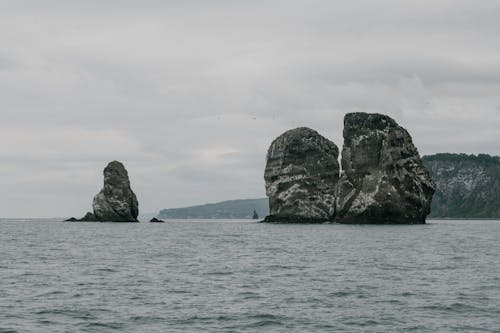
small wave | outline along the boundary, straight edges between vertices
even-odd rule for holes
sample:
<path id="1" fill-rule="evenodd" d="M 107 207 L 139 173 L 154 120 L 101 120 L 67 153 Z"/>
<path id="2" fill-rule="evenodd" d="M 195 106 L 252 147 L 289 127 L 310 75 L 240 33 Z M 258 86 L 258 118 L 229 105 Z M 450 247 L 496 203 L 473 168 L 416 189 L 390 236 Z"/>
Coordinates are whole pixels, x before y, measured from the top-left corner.
<path id="1" fill-rule="evenodd" d="M 96 272 L 107 272 L 111 273 L 118 272 L 117 270 L 110 268 L 100 268 L 93 270 Z"/>
<path id="2" fill-rule="evenodd" d="M 126 326 L 122 323 L 118 323 L 114 322 L 110 323 L 100 322 L 92 322 L 88 323 L 85 323 L 81 325 L 87 328 L 97 328 L 101 329 L 103 328 L 118 329 L 122 329 Z"/>
<path id="3" fill-rule="evenodd" d="M 375 302 L 378 303 L 393 304 L 398 305 L 404 305 L 407 303 L 396 299 L 390 299 L 388 300 L 380 300 Z"/>
<path id="4" fill-rule="evenodd" d="M 471 313 L 482 310 L 474 306 L 462 303 L 453 303 L 449 305 L 439 305 L 441 304 L 429 305 L 420 307 L 420 309 L 426 310 L 439 311 L 449 312 L 466 313 Z"/>
<path id="5" fill-rule="evenodd" d="M 169 290 L 169 293 L 178 294 L 191 294 L 191 291 L 183 290 Z"/>
<path id="6" fill-rule="evenodd" d="M 251 315 L 245 318 L 249 320 L 254 321 L 244 326 L 247 328 L 259 328 L 273 326 L 282 326 L 285 318 L 281 317 L 282 316 L 277 316 L 270 314 L 259 314 L 255 315 Z"/>
<path id="7" fill-rule="evenodd" d="M 94 319 L 94 321 L 97 317 L 93 314 L 87 311 L 82 310 L 62 309 L 44 309 L 39 311 L 35 312 L 35 314 L 40 315 L 44 315 L 51 316 L 58 315 L 70 317 L 75 319 L 90 320 Z M 96 309 L 92 310 L 96 312 L 103 312 L 108 311 L 110 310 L 102 309 Z"/>
<path id="8" fill-rule="evenodd" d="M 36 297 L 45 297 L 49 296 L 65 294 L 67 292 L 61 291 L 55 290 L 57 291 L 52 291 L 40 294 L 35 296 Z"/>
<path id="9" fill-rule="evenodd" d="M 271 265 L 267 267 L 268 269 L 277 270 L 288 270 L 297 269 L 301 270 L 307 268 L 303 266 L 284 265 Z"/>
<path id="10" fill-rule="evenodd" d="M 352 326 L 366 327 L 369 326 L 375 326 L 380 324 L 379 322 L 375 320 L 369 319 L 370 320 L 360 321 L 349 321 L 344 323 L 344 324 Z"/>
<path id="11" fill-rule="evenodd" d="M 452 260 L 464 260 L 468 258 L 464 256 L 455 256 L 450 258 Z"/>
<path id="12" fill-rule="evenodd" d="M 194 322 L 201 322 L 206 323 L 204 322 L 219 321 L 231 321 L 236 319 L 233 317 L 226 316 L 222 315 L 214 316 L 201 316 L 195 315 L 186 318 L 180 319 L 175 320 L 176 323 L 181 324 L 191 324 Z"/>
<path id="13" fill-rule="evenodd" d="M 207 275 L 209 275 L 222 276 L 235 274 L 233 272 L 223 271 L 217 271 L 213 272 L 209 272 L 205 274 Z"/>
<path id="14" fill-rule="evenodd" d="M 164 320 L 164 318 L 156 316 L 134 316 L 129 319 L 132 321 L 138 323 L 148 323 L 148 324 L 152 322 Z"/>
<path id="15" fill-rule="evenodd" d="M 403 297 L 415 296 L 415 294 L 410 292 L 404 292 L 399 295 Z"/>
<path id="16" fill-rule="evenodd" d="M 270 326 L 279 326 L 283 324 L 281 321 L 269 320 L 262 320 L 264 321 L 259 321 L 255 323 L 246 326 L 249 328 L 256 327 L 261 327 L 259 328 Z"/>
<path id="17" fill-rule="evenodd" d="M 333 292 L 328 294 L 329 297 L 344 297 L 353 295 L 355 293 L 348 291 L 336 291 L 338 292 Z"/>
<path id="18" fill-rule="evenodd" d="M 244 300 L 253 299 L 258 299 L 263 298 L 263 297 L 256 293 L 252 292 L 241 292 L 237 294 L 239 295 L 238 296 L 243 298 Z"/>

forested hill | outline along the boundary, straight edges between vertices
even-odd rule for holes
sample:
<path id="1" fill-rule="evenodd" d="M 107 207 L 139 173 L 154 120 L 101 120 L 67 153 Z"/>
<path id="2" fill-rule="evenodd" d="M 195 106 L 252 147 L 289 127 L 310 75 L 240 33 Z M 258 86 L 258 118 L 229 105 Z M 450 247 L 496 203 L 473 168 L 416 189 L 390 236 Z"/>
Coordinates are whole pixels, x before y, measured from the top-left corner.
<path id="1" fill-rule="evenodd" d="M 159 216 L 160 218 L 169 219 L 251 219 L 255 209 L 260 218 L 264 218 L 268 213 L 268 198 L 262 198 L 260 199 L 251 199 L 233 200 L 195 206 L 180 208 L 164 209 L 160 211 Z"/>
<path id="2" fill-rule="evenodd" d="M 427 156 L 422 158 L 437 186 L 431 207 L 432 211 L 430 217 L 471 218 L 500 218 L 500 157 L 484 154 L 474 155 L 445 153 Z"/>

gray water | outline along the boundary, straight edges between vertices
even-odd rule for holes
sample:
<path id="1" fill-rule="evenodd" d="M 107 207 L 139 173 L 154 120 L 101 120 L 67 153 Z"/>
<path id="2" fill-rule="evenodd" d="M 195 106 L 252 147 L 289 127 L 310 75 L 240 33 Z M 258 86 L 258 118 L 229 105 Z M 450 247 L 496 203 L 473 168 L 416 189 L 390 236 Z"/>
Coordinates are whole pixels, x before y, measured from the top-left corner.
<path id="1" fill-rule="evenodd" d="M 284 225 L 259 224 L 247 221 L 215 222 L 178 221 L 161 224 L 64 223 L 47 220 L 25 221 L 0 220 L 0 332 L 461 332 L 500 332 L 500 221 L 430 221 L 428 225 L 406 226 Z"/>

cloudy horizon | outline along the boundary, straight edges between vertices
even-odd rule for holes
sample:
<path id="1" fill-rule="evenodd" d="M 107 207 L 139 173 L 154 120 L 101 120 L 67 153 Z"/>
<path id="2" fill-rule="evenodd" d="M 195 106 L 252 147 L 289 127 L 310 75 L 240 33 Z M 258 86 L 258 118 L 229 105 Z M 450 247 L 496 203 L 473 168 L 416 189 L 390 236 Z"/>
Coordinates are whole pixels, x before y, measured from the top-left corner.
<path id="1" fill-rule="evenodd" d="M 102 188 L 102 170 L 110 160 L 119 160 L 125 164 L 139 200 L 141 213 L 156 212 L 161 209 L 234 199 L 265 197 L 263 176 L 266 152 L 272 140 L 286 130 L 301 126 L 313 128 L 342 147 L 343 114 L 358 111 L 388 114 L 409 131 L 421 155 L 445 152 L 500 154 L 500 44 L 498 40 L 500 3 L 496 1 L 361 1 L 279 0 L 231 1 L 227 0 L 149 1 L 20 1 L 0 3 L 0 137 L 3 143 L 0 149 L 0 217 L 81 216 L 91 209 L 92 197 Z"/>

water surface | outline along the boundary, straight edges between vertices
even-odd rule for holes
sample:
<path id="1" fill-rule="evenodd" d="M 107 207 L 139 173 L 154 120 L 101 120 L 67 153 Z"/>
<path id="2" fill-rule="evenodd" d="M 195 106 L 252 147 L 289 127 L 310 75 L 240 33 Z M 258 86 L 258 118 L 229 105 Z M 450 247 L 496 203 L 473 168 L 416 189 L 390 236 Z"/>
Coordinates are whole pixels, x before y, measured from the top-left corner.
<path id="1" fill-rule="evenodd" d="M 0 332 L 302 332 L 500 332 L 500 221 L 431 221 L 426 225 L 397 226 L 305 225 L 283 225 L 261 224 L 248 221 L 175 221 L 161 224 L 63 223 L 52 220 L 0 220 Z"/>

